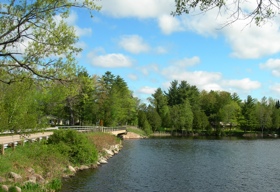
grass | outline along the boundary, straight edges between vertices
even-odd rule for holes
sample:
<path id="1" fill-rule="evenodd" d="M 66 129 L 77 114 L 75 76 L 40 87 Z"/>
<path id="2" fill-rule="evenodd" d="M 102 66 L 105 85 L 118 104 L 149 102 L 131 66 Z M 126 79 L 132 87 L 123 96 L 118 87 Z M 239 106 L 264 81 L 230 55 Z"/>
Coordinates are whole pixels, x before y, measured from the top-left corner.
<path id="1" fill-rule="evenodd" d="M 147 135 L 144 130 L 140 129 L 136 127 L 128 127 L 127 130 L 128 132 L 132 132 L 142 136 L 147 136 Z"/>
<path id="2" fill-rule="evenodd" d="M 51 143 L 47 141 L 44 141 L 32 143 L 27 143 L 23 146 L 18 146 L 13 150 L 9 148 L 5 150 L 5 155 L 0 155 L 0 177 L 6 178 L 6 182 L 0 184 L 7 184 L 12 188 L 16 184 L 22 188 L 22 192 L 37 191 L 54 191 L 60 189 L 62 176 L 68 173 L 66 168 L 68 165 L 77 166 L 84 164 L 92 164 L 96 163 L 98 154 L 97 152 L 101 152 L 103 148 L 107 148 L 111 145 L 118 144 L 120 141 L 115 136 L 104 133 L 71 133 L 74 138 L 70 140 L 73 145 L 68 144 L 61 144 Z M 25 183 L 31 174 L 28 170 L 31 168 L 34 169 L 35 173 L 40 175 L 49 182 L 43 186 L 37 184 Z M 14 172 L 22 176 L 23 180 L 17 183 L 11 182 L 8 178 L 8 172 Z M 95 156 L 88 159 L 88 154 Z M 65 133 L 59 135 L 60 137 L 64 137 Z M 93 146 L 96 153 L 92 153 Z M 83 161 L 84 158 L 90 161 Z M 74 157 L 78 154 L 78 158 Z M 77 140 L 82 138 L 84 140 Z M 69 136 L 69 133 L 65 135 Z M 66 152 L 62 151 L 66 149 Z"/>

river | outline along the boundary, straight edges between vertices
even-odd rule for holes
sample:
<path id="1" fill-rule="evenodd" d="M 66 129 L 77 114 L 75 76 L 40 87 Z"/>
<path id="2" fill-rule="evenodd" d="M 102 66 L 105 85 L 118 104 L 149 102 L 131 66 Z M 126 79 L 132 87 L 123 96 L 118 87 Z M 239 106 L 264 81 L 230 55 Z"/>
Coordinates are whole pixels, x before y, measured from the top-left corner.
<path id="1" fill-rule="evenodd" d="M 180 192 L 184 191 L 197 192 L 239 192 L 243 191 L 250 192 L 271 192 L 280 190 L 280 139 L 263 139 L 249 140 L 232 138 L 220 139 L 161 138 L 153 139 L 131 140 L 122 141 L 124 146 L 120 153 L 109 159 L 109 163 L 98 168 L 79 172 L 75 177 L 65 180 L 61 192 L 167 192 Z"/>

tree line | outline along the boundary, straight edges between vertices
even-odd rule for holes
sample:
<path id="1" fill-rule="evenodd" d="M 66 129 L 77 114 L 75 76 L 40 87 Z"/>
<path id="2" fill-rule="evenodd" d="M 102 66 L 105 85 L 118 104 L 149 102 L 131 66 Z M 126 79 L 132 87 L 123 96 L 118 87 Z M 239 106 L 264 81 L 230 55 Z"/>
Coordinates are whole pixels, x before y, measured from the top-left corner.
<path id="1" fill-rule="evenodd" d="M 137 125 L 137 104 L 139 100 L 133 96 L 126 83 L 120 76 L 115 76 L 110 71 L 99 77 L 95 75 L 91 76 L 84 70 L 79 70 L 76 75 L 71 81 L 64 82 L 52 80 L 37 80 L 27 79 L 20 82 L 15 82 L 11 84 L 0 83 L 0 131 L 6 131 L 8 130 L 16 132 L 31 129 L 35 129 L 45 127 L 52 125 L 99 125 L 104 126 L 133 125 Z"/>
<path id="2" fill-rule="evenodd" d="M 50 126 L 65 125 L 85 125 L 118 126 L 128 125 L 137 126 L 142 129 L 148 134 L 158 131 L 166 131 L 189 134 L 192 133 L 213 132 L 220 134 L 225 130 L 241 129 L 245 132 L 252 131 L 278 132 L 280 125 L 280 101 L 272 98 L 263 97 L 260 101 L 249 95 L 242 102 L 237 93 L 231 93 L 224 91 L 201 91 L 194 85 L 188 84 L 187 81 L 180 81 L 175 80 L 170 83 L 170 87 L 165 91 L 159 88 L 148 98 L 148 103 L 144 103 L 134 96 L 132 92 L 123 78 L 115 75 L 108 71 L 104 75 L 100 76 L 94 75 L 90 76 L 85 69 L 76 69 L 76 75 L 70 78 L 73 80 L 63 82 L 56 80 L 27 79 L 10 84 L 0 83 L 0 131 L 3 132 L 8 130 L 16 132 L 41 128 Z"/>
<path id="3" fill-rule="evenodd" d="M 199 91 L 195 85 L 191 85 L 184 81 L 179 82 L 175 80 L 171 82 L 171 84 L 167 91 L 163 91 L 160 87 L 155 92 L 149 99 L 150 105 L 143 104 L 139 106 L 138 115 L 138 125 L 144 129 L 151 132 L 158 131 L 164 131 L 168 130 L 172 132 L 187 133 L 200 133 L 203 131 L 207 133 L 213 133 L 220 135 L 225 130 L 241 129 L 245 132 L 249 131 L 274 132 L 278 131 L 280 126 L 280 101 L 272 98 L 263 97 L 260 101 L 254 98 L 249 94 L 243 102 L 240 98 L 237 93 L 231 93 L 224 91 Z"/>

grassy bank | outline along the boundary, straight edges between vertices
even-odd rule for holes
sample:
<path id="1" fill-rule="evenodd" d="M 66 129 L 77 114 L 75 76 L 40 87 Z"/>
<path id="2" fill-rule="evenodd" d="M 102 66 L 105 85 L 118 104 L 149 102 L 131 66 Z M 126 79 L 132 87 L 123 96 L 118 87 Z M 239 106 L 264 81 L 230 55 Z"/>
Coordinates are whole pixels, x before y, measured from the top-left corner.
<path id="1" fill-rule="evenodd" d="M 135 133 L 141 136 L 146 137 L 148 136 L 145 131 L 136 127 L 130 126 L 132 127 L 127 127 L 127 131 L 130 132 Z"/>
<path id="2" fill-rule="evenodd" d="M 102 149 L 120 143 L 119 139 L 112 135 L 104 133 L 81 133 L 71 130 L 66 130 L 62 131 L 60 130 L 55 132 L 49 139 L 48 141 L 44 141 L 32 143 L 27 143 L 23 146 L 18 146 L 14 151 L 10 149 L 5 149 L 5 155 L 0 156 L 0 186 L 5 185 L 9 186 L 9 191 L 15 191 L 15 186 L 19 186 L 23 192 L 36 191 L 55 191 L 61 188 L 61 181 L 62 177 L 73 173 L 68 168 L 69 166 L 78 167 L 82 165 L 91 166 L 96 165 L 98 158 L 98 154 L 102 153 Z M 15 173 L 21 177 L 16 178 L 11 176 L 11 172 Z M 6 190 L 0 188 L 0 192 Z"/>

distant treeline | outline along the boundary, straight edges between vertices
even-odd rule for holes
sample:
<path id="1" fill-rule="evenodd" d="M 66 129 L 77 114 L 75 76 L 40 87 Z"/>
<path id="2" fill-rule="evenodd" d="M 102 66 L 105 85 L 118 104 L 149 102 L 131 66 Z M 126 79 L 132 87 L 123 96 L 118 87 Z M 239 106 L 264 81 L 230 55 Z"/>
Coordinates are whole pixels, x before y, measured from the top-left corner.
<path id="1" fill-rule="evenodd" d="M 231 93 L 224 91 L 199 91 L 197 87 L 189 84 L 185 81 L 178 82 L 177 80 L 172 81 L 168 91 L 163 91 L 160 87 L 148 99 L 150 104 L 142 103 L 133 94 L 122 77 L 113 75 L 110 71 L 99 77 L 95 75 L 91 76 L 85 70 L 81 69 L 68 80 L 39 80 L 27 78 L 22 78 L 20 81 L 9 84 L 5 83 L 0 83 L 0 133 L 8 130 L 16 132 L 50 126 L 63 125 L 95 125 L 108 126 L 131 125 L 137 126 L 145 130 L 147 134 L 157 131 L 171 131 L 189 133 L 198 133 L 202 131 L 216 131 L 220 132 L 226 129 L 230 130 L 237 128 L 246 131 L 262 131 L 273 132 L 278 131 L 280 124 L 279 100 L 263 97 L 260 102 L 249 95 L 243 102 L 236 93 Z"/>

